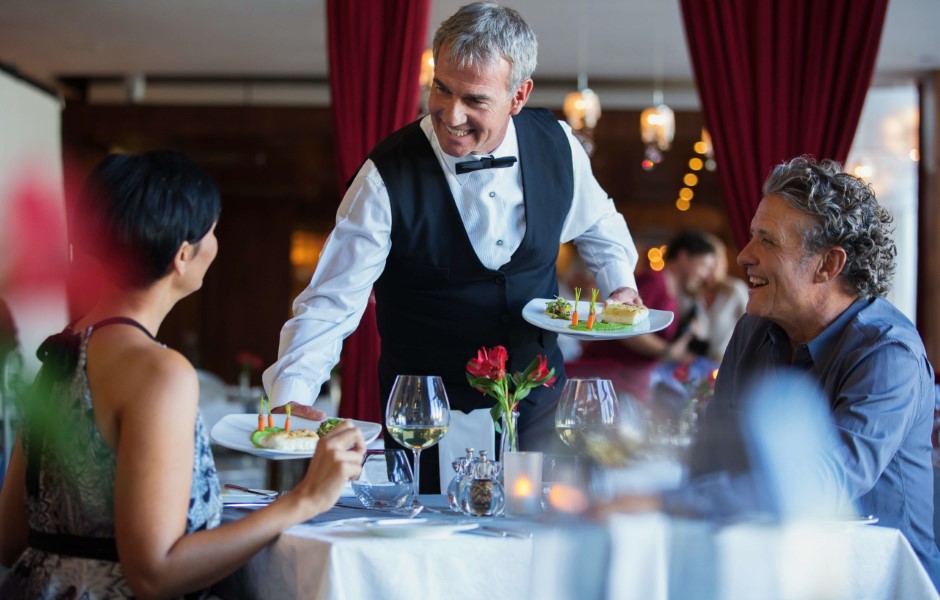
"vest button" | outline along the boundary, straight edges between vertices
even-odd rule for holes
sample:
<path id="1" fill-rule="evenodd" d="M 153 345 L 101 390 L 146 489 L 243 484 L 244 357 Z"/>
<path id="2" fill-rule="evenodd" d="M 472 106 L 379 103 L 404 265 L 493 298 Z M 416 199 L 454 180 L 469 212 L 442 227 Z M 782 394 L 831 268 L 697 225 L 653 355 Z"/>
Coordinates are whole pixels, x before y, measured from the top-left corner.
<path id="1" fill-rule="evenodd" d="M 506 283 L 506 279 L 505 275 L 501 274 L 500 274 L 495 277 L 495 279 L 496 283 L 501 285 Z"/>
<path id="2" fill-rule="evenodd" d="M 503 323 L 508 323 L 510 320 L 510 316 L 504 314 L 501 319 Z"/>

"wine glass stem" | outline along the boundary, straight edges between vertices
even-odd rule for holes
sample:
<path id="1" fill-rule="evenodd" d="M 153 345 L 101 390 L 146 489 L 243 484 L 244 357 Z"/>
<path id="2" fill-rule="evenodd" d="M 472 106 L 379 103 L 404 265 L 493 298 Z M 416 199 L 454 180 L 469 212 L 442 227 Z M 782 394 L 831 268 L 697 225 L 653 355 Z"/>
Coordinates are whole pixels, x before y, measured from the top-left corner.
<path id="1" fill-rule="evenodd" d="M 412 505 L 415 506 L 420 505 L 419 499 L 418 499 L 420 487 L 420 456 L 421 448 L 417 449 L 413 449 L 414 459 L 414 474 L 413 497 L 413 501 Z"/>

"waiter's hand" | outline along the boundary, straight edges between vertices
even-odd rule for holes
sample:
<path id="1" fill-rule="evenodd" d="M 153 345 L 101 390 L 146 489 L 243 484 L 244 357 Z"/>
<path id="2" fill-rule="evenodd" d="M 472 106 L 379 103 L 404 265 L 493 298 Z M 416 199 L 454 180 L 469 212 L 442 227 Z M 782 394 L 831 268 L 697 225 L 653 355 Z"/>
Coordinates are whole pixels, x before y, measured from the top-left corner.
<path id="1" fill-rule="evenodd" d="M 621 287 L 616 290 L 607 298 L 607 302 L 613 302 L 625 304 L 642 305 L 642 301 L 639 296 L 638 292 L 632 288 L 626 287 Z"/>
<path id="2" fill-rule="evenodd" d="M 289 403 L 291 407 L 291 415 L 297 417 L 317 421 L 325 419 L 327 414 L 311 406 L 291 401 Z M 272 413 L 282 414 L 286 412 L 286 405 L 276 407 L 271 410 Z"/>

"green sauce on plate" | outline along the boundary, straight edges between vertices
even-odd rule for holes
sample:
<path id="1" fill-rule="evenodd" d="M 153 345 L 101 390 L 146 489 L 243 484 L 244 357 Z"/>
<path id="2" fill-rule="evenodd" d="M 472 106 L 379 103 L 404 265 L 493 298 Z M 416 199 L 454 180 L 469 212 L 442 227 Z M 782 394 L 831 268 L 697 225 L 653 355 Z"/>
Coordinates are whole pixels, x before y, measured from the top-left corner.
<path id="1" fill-rule="evenodd" d="M 578 325 L 569 325 L 568 328 L 576 331 L 592 332 L 603 331 L 610 331 L 623 330 L 633 326 L 631 325 L 622 324 L 616 323 L 610 323 L 599 321 L 595 321 L 593 328 L 589 330 L 586 325 L 586 321 L 580 321 Z"/>

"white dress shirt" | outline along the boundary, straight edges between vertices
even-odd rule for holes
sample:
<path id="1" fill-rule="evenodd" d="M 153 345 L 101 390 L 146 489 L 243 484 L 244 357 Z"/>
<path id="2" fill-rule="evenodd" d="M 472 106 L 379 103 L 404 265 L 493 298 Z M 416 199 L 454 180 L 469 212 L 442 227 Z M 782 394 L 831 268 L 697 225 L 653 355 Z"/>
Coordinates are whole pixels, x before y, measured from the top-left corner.
<path id="1" fill-rule="evenodd" d="M 355 177 L 338 210 L 335 227 L 325 243 L 310 285 L 293 302 L 293 316 L 281 329 L 278 360 L 263 373 L 263 383 L 275 407 L 293 401 L 311 405 L 339 358 L 343 340 L 358 326 L 374 283 L 382 273 L 391 247 L 391 209 L 387 189 L 375 164 L 368 159 Z M 526 226 L 520 162 L 510 167 L 479 170 L 457 176 L 455 164 L 475 157 L 454 158 L 442 152 L 428 116 L 420 124 L 440 163 L 472 245 L 482 264 L 494 270 L 509 262 L 523 238 Z M 625 221 L 593 176 L 587 155 L 566 124 L 559 122 L 571 144 L 574 180 L 572 204 L 564 224 L 559 244 L 573 240 L 587 266 L 592 270 L 603 298 L 622 287 L 637 289 L 633 273 L 638 255 Z M 497 157 L 519 155 L 515 126 L 511 120 L 503 141 L 493 154 Z"/>

